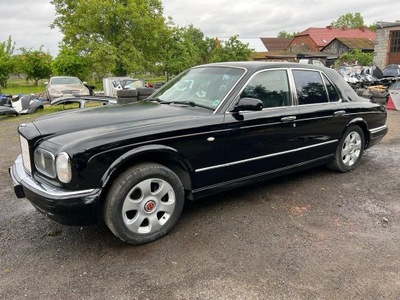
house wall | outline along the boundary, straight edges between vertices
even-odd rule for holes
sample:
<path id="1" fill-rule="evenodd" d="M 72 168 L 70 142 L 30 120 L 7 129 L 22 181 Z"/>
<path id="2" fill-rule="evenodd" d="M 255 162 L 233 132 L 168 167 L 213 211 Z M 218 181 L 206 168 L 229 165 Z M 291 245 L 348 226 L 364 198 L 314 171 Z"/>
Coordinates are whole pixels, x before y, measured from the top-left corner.
<path id="1" fill-rule="evenodd" d="M 327 46 L 325 47 L 323 51 L 329 53 L 340 55 L 341 55 L 344 53 L 345 53 L 350 50 L 349 48 L 339 41 L 337 40 L 336 40 L 332 42 Z"/>
<path id="2" fill-rule="evenodd" d="M 400 26 L 389 27 L 379 28 L 379 25 L 376 32 L 376 43 L 374 53 L 373 64 L 377 66 L 382 69 L 386 66 L 387 66 L 389 62 L 390 32 L 390 31 L 395 30 L 400 30 Z"/>

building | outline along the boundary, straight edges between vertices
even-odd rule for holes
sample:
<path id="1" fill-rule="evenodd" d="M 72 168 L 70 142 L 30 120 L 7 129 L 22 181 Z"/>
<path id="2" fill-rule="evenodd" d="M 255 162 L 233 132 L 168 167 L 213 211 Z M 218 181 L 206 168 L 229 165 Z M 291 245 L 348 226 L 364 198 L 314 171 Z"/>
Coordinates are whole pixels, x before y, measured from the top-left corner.
<path id="1" fill-rule="evenodd" d="M 376 37 L 375 32 L 372 31 L 363 27 L 358 29 L 344 27 L 342 28 L 333 28 L 332 26 L 328 26 L 325 28 L 309 28 L 295 36 L 291 42 L 288 47 L 292 52 L 296 52 L 299 48 L 303 49 L 307 49 L 311 52 L 319 52 L 325 47 L 333 40 L 336 38 L 365 38 L 375 42 Z"/>
<path id="2" fill-rule="evenodd" d="M 347 52 L 357 49 L 362 52 L 369 53 L 374 53 L 375 42 L 367 38 L 334 38 L 330 43 L 324 47 L 321 51 L 338 55 L 339 56 Z"/>
<path id="3" fill-rule="evenodd" d="M 377 22 L 376 41 L 374 55 L 373 64 L 377 66 L 382 69 L 386 66 L 390 64 L 400 64 L 400 21 L 395 22 Z"/>

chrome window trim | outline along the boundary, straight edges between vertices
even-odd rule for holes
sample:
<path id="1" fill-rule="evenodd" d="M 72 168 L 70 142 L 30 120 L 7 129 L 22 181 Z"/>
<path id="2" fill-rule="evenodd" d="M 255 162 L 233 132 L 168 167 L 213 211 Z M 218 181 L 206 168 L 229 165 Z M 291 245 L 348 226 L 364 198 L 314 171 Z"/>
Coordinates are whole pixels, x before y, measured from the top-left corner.
<path id="1" fill-rule="evenodd" d="M 339 103 L 343 102 L 343 98 L 336 85 L 335 85 L 327 74 L 321 70 L 312 69 L 308 68 L 300 68 L 292 67 L 287 70 L 291 71 L 289 72 L 291 81 L 290 80 L 291 85 L 291 89 L 292 89 L 295 102 L 297 106 L 302 106 L 319 105 L 323 105 L 335 103 Z M 324 83 L 325 90 L 327 94 L 328 100 L 328 102 L 319 103 L 303 104 L 299 104 L 297 96 L 297 92 L 293 73 L 293 69 L 294 70 L 308 71 L 319 72 L 323 83 Z M 324 79 L 323 74 L 329 81 L 335 89 L 338 94 L 340 98 L 339 101 L 330 101 L 329 94 L 327 91 L 326 83 L 325 83 Z"/>
<path id="2" fill-rule="evenodd" d="M 338 139 L 334 139 L 336 140 L 333 140 L 317 144 L 303 147 L 285 151 L 281 152 L 264 155 L 243 160 L 236 161 L 218 165 L 202 168 L 196 169 L 195 172 L 197 173 L 211 170 L 220 168 L 227 167 L 244 163 L 263 159 L 267 158 L 300 151 L 325 145 L 338 142 Z"/>

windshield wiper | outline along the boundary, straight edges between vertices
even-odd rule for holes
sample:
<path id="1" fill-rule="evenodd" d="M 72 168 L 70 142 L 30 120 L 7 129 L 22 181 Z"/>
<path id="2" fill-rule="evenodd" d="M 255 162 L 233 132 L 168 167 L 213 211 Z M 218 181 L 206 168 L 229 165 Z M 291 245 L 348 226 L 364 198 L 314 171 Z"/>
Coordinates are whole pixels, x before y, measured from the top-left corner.
<path id="1" fill-rule="evenodd" d="M 205 108 L 210 110 L 214 110 L 214 109 L 210 107 L 205 105 L 199 104 L 193 101 L 161 101 L 162 104 L 179 104 L 188 105 L 192 107 L 198 107 Z"/>
<path id="2" fill-rule="evenodd" d="M 144 100 L 149 101 L 157 101 L 155 102 L 163 103 L 164 101 L 157 97 L 152 97 L 154 98 L 148 98 Z"/>

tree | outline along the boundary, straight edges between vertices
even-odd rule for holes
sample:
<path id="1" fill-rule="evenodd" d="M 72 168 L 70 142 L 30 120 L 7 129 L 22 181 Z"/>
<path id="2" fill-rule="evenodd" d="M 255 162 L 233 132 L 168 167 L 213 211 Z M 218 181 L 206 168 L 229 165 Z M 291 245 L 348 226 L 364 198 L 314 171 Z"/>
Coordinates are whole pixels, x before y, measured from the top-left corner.
<path id="1" fill-rule="evenodd" d="M 84 57 L 80 55 L 76 51 L 65 46 L 62 46 L 58 55 L 54 60 L 52 64 L 53 69 L 56 75 L 75 76 L 80 78 L 84 78 L 87 72 L 87 63 Z"/>
<path id="2" fill-rule="evenodd" d="M 193 66 L 207 62 L 206 45 L 203 33 L 198 29 L 191 26 L 179 27 L 170 27 L 168 39 L 163 43 L 164 47 L 163 46 L 164 51 L 162 60 L 162 68 L 169 74 L 177 74 L 184 70 Z"/>
<path id="3" fill-rule="evenodd" d="M 358 49 L 353 49 L 352 51 L 344 53 L 344 54 L 340 56 L 338 60 L 342 66 L 345 63 L 349 65 L 355 65 L 355 64 L 363 66 L 368 66 L 372 65 L 373 59 L 373 54 L 371 53 L 365 53 L 361 51 Z"/>
<path id="4" fill-rule="evenodd" d="M 332 22 L 331 25 L 336 28 L 346 27 L 351 28 L 359 28 L 365 26 L 364 24 L 364 20 L 360 13 L 358 12 L 356 13 L 348 13 L 344 15 L 341 15 L 337 20 Z"/>
<path id="5" fill-rule="evenodd" d="M 41 79 L 47 78 L 51 76 L 52 72 L 51 63 L 52 65 L 52 58 L 50 54 L 43 51 L 41 46 L 39 50 L 28 50 L 24 48 L 20 49 L 22 54 L 19 56 L 22 61 L 21 66 L 22 71 L 27 75 L 26 80 L 34 80 L 36 86 L 38 86 L 38 81 Z"/>
<path id="6" fill-rule="evenodd" d="M 163 48 L 159 41 L 164 36 L 167 29 L 163 15 L 163 9 L 161 0 L 51 0 L 51 4 L 55 5 L 56 15 L 52 27 L 59 27 L 64 36 L 63 40 L 66 46 L 73 48 L 86 57 L 89 64 L 98 69 L 94 71 L 112 72 L 116 75 L 125 75 L 132 72 L 145 70 L 156 63 Z"/>
<path id="7" fill-rule="evenodd" d="M 12 56 L 15 48 L 15 42 L 12 42 L 11 36 L 9 36 L 8 40 L 0 43 L 0 92 L 2 87 L 5 88 L 7 87 L 7 82 L 10 76 L 14 71 L 15 67 L 15 62 Z"/>
<path id="8" fill-rule="evenodd" d="M 240 41 L 237 36 L 232 36 L 226 41 L 221 41 L 217 39 L 209 39 L 207 42 L 211 51 L 211 57 L 210 62 L 236 61 L 246 61 L 251 59 L 251 54 L 253 53 L 253 49 L 249 49 L 248 44 L 245 44 Z"/>
<path id="9" fill-rule="evenodd" d="M 298 36 L 298 32 L 289 33 L 285 31 L 280 31 L 277 36 L 279 38 L 294 38 L 297 34 Z"/>

